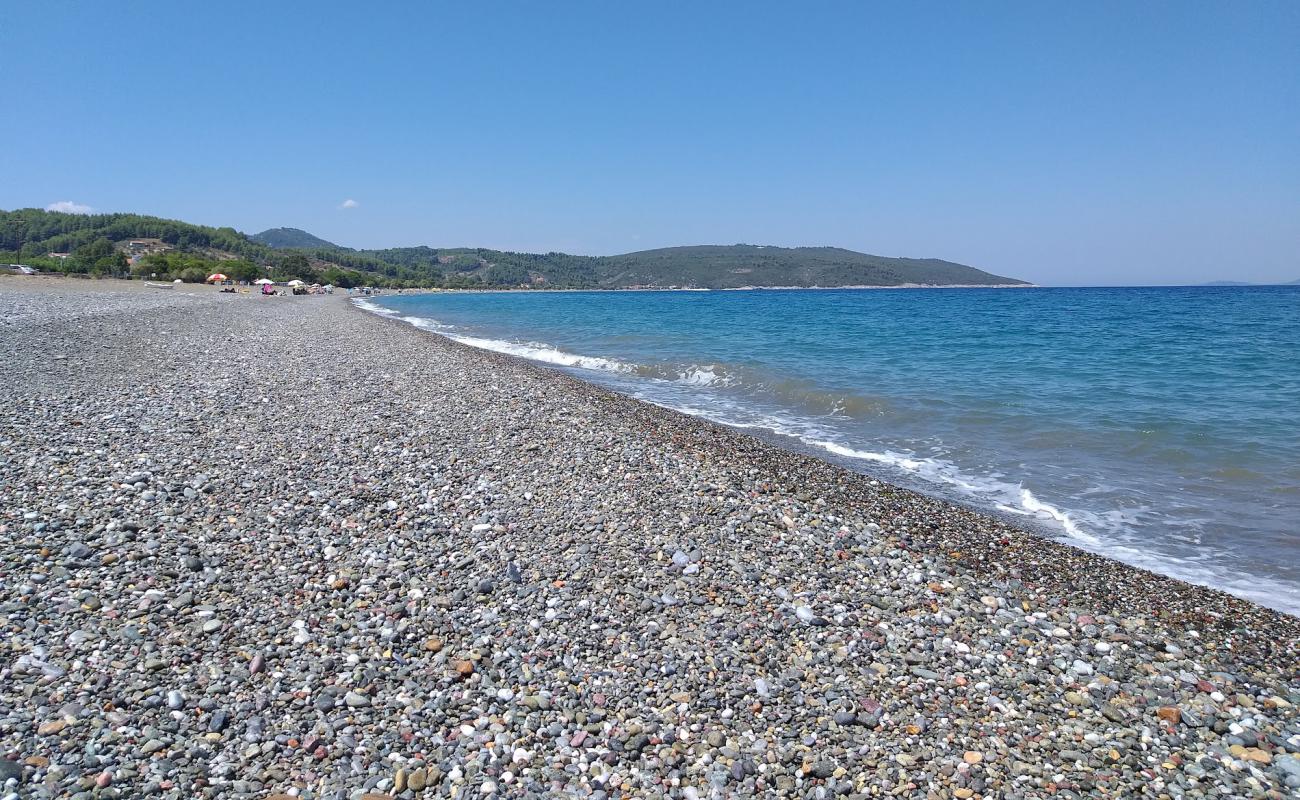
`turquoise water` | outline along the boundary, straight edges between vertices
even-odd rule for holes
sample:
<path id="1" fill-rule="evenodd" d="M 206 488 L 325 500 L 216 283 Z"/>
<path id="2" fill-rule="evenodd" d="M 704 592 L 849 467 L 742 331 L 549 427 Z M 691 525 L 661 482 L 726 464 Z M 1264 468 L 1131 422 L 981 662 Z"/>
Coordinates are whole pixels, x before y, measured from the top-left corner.
<path id="1" fill-rule="evenodd" d="M 541 361 L 644 400 L 747 429 L 911 488 L 1008 516 L 1074 545 L 1190 581 L 1214 586 L 1300 614 L 1300 287 L 979 290 L 500 293 L 389 296 L 365 305 L 462 342 Z"/>

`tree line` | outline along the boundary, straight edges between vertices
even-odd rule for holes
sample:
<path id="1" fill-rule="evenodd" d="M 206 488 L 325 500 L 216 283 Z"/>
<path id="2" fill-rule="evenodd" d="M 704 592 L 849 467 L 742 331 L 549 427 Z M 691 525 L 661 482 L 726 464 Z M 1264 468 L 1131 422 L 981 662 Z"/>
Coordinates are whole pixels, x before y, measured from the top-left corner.
<path id="1" fill-rule="evenodd" d="M 34 209 L 0 211 L 0 263 L 23 263 L 42 270 L 103 276 L 199 281 L 218 271 L 240 281 L 266 277 L 342 286 L 477 288 L 503 287 L 592 288 L 602 286 L 601 276 L 610 270 L 611 259 L 558 253 L 532 254 L 477 248 L 436 249 L 425 246 L 371 250 L 340 248 L 273 249 L 230 227 L 215 228 L 138 214 L 72 214 Z M 129 260 L 124 246 L 131 239 L 157 239 L 171 249 Z M 69 254 L 64 258 L 50 258 L 50 252 Z"/>

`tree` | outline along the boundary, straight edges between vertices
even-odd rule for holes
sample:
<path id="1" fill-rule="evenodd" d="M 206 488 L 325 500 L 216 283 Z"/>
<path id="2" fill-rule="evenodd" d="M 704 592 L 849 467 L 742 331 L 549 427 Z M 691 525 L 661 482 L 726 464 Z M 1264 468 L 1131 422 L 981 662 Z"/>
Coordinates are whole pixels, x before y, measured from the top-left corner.
<path id="1" fill-rule="evenodd" d="M 300 253 L 290 253 L 282 258 L 278 266 L 278 274 L 283 278 L 298 278 L 307 283 L 319 283 L 320 274 L 314 269 L 306 256 Z"/>
<path id="2" fill-rule="evenodd" d="M 243 260 L 218 262 L 216 271 L 220 271 L 236 281 L 253 281 L 263 276 L 263 270 L 259 266 Z"/>
<path id="3" fill-rule="evenodd" d="M 107 268 L 111 271 L 111 263 L 105 260 L 111 258 L 116 252 L 112 241 L 104 237 L 100 237 L 78 248 L 73 252 L 71 260 L 75 260 L 76 272 L 103 271 Z"/>

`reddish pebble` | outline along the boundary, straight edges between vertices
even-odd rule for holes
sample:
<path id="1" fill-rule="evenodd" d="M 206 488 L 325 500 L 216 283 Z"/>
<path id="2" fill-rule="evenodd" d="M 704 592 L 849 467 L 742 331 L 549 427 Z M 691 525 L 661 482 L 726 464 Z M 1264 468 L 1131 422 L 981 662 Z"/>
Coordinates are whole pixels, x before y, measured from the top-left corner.
<path id="1" fill-rule="evenodd" d="M 606 701 L 606 695 L 599 693 L 593 694 L 593 701 L 595 705 L 599 707 L 603 707 Z"/>
<path id="2" fill-rule="evenodd" d="M 1089 615 L 1079 615 L 1077 619 L 1077 624 L 1082 625 L 1091 625 L 1095 623 L 1095 618 Z"/>
<path id="3" fill-rule="evenodd" d="M 110 785 L 112 781 L 112 774 L 106 771 L 98 775 L 95 781 L 95 785 L 99 788 L 105 788 Z"/>
<path id="4" fill-rule="evenodd" d="M 1199 691 L 1206 693 L 1214 692 L 1215 688 L 1214 685 L 1208 681 L 1204 680 L 1199 680 L 1196 685 Z"/>
<path id="5" fill-rule="evenodd" d="M 587 735 L 586 731 L 580 730 L 574 734 L 570 741 L 570 746 L 575 747 L 581 746 Z"/>
<path id="6" fill-rule="evenodd" d="M 318 760 L 322 760 L 326 758 L 327 754 L 327 750 L 322 745 L 314 749 L 313 756 Z"/>

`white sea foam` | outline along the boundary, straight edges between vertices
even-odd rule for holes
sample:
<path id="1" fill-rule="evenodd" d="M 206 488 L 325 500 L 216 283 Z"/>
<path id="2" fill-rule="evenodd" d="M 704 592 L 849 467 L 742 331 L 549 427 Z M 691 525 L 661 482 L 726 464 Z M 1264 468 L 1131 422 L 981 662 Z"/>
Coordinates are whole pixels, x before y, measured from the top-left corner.
<path id="1" fill-rule="evenodd" d="M 532 342 L 524 343 L 470 336 L 455 332 L 456 328 L 426 317 L 400 315 L 396 312 L 363 299 L 354 299 L 354 304 L 367 311 L 389 317 L 398 317 L 412 326 L 438 333 L 450 339 L 470 346 L 521 357 L 558 366 L 571 367 L 614 373 L 628 373 L 633 371 L 634 366 L 614 359 L 568 353 L 544 343 Z"/>
<path id="2" fill-rule="evenodd" d="M 1080 510 L 1067 511 L 1043 501 L 1022 485 L 1009 483 L 995 478 L 964 474 L 956 465 L 941 459 L 921 458 L 890 452 L 876 452 L 853 449 L 830 441 L 812 441 L 800 436 L 805 441 L 837 455 L 884 464 L 937 485 L 949 487 L 1004 512 L 1033 519 L 1065 534 L 1069 542 L 1083 549 L 1136 566 L 1192 583 L 1214 587 L 1267 606 L 1294 613 L 1300 610 L 1300 593 L 1294 585 L 1257 576 L 1247 578 L 1222 563 L 1222 552 L 1199 549 L 1193 555 L 1173 556 L 1135 542 L 1131 535 L 1137 523 L 1136 515 L 1147 509 L 1138 508 L 1127 512 L 1116 510 L 1098 513 Z"/>
<path id="3" fill-rule="evenodd" d="M 444 325 L 434 320 L 428 318 L 413 316 L 404 316 L 400 318 L 409 324 L 422 329 L 434 331 L 439 331 L 448 330 L 449 326 Z"/>
<path id="4" fill-rule="evenodd" d="M 1079 525 L 1073 514 L 1041 500 L 1023 485 L 1010 483 L 991 476 L 976 476 L 963 472 L 956 464 L 942 459 L 918 457 L 886 451 L 877 452 L 854 449 L 831 441 L 813 441 L 808 443 L 841 456 L 884 464 L 913 475 L 931 483 L 954 489 L 960 493 L 993 505 L 1001 511 L 1034 518 L 1060 530 L 1078 543 L 1094 546 L 1103 545 L 1102 540 Z"/>
<path id="5" fill-rule="evenodd" d="M 541 343 L 518 343 L 501 340 L 476 337 L 453 333 L 443 333 L 449 338 L 467 345 L 560 366 L 615 373 L 629 373 L 634 369 L 633 365 L 612 359 L 568 353 Z"/>
<path id="6" fill-rule="evenodd" d="M 714 365 L 700 366 L 694 365 L 680 372 L 675 382 L 687 386 L 727 386 L 734 384 L 734 378 L 724 372 L 720 372 L 718 367 Z"/>
<path id="7" fill-rule="evenodd" d="M 388 317 L 394 317 L 399 316 L 397 312 L 383 307 L 363 298 L 353 298 L 352 301 L 357 307 L 372 313 Z"/>

